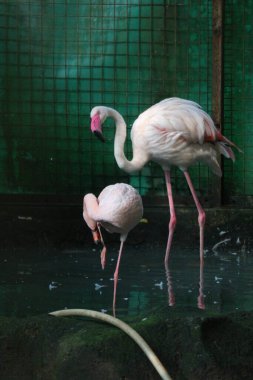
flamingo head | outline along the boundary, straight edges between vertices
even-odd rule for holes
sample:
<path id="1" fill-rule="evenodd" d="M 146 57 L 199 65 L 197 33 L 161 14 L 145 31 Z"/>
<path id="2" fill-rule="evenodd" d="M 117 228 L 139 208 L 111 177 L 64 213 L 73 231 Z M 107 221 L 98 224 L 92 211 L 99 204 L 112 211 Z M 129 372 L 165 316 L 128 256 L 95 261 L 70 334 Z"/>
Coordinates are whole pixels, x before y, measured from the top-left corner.
<path id="1" fill-rule="evenodd" d="M 90 115 L 91 119 L 91 131 L 103 142 L 105 142 L 105 139 L 102 132 L 102 125 L 108 115 L 107 114 L 106 107 L 99 106 L 101 107 L 94 107 L 92 110 Z"/>

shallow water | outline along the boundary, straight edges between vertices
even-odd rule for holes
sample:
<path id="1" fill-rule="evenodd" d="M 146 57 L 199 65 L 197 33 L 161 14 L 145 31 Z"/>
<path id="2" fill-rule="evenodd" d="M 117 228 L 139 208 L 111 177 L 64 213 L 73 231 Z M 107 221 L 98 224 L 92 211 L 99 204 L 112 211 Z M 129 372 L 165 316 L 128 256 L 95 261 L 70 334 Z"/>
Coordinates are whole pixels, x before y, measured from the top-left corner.
<path id="1" fill-rule="evenodd" d="M 240 310 L 252 310 L 253 304 L 253 252 L 243 250 L 241 246 L 228 248 L 224 245 L 217 247 L 215 253 L 210 247 L 205 253 L 205 264 L 203 273 L 200 273 L 198 248 L 178 248 L 176 243 L 171 253 L 169 271 L 165 269 L 163 262 L 164 258 L 164 247 L 158 244 L 152 244 L 126 245 L 121 261 L 117 293 L 117 302 L 116 311 L 117 317 L 129 316 L 142 318 L 162 308 L 167 308 L 168 312 L 183 307 L 187 309 L 189 314 L 198 308 L 199 295 L 203 293 L 203 307 L 210 312 L 228 312 Z M 44 313 L 63 308 L 85 308 L 112 313 L 113 277 L 118 251 L 118 245 L 113 243 L 108 248 L 107 262 L 105 270 L 101 270 L 100 259 L 100 250 L 90 245 L 83 249 L 53 250 L 49 251 L 23 250 L 17 250 L 11 253 L 2 251 L 0 263 L 1 276 L 0 281 L 0 314 L 6 316 L 26 316 Z M 200 275 L 203 280 L 200 287 Z"/>

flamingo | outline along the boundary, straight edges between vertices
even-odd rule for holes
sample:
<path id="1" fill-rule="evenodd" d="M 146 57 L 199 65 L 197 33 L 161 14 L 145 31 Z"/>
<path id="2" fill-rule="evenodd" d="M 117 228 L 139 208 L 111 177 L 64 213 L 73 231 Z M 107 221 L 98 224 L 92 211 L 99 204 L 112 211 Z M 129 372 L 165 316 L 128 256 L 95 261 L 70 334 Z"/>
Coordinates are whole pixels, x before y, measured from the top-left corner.
<path id="1" fill-rule="evenodd" d="M 97 199 L 95 195 L 90 193 L 85 195 L 83 201 L 83 217 L 89 228 L 91 229 L 93 237 L 95 243 L 101 243 L 103 247 L 101 254 L 101 265 L 104 270 L 106 259 L 106 252 L 107 250 L 103 239 L 100 226 L 101 226 L 111 233 L 120 233 L 120 247 L 116 267 L 114 274 L 113 315 L 115 315 L 116 296 L 119 268 L 121 258 L 124 244 L 130 231 L 140 222 L 143 214 L 143 208 L 142 199 L 139 193 L 131 185 L 123 183 L 118 183 L 104 188 Z"/>
<path id="2" fill-rule="evenodd" d="M 164 262 L 168 263 L 174 231 L 176 226 L 176 216 L 172 192 L 170 170 L 172 166 L 177 166 L 183 173 L 186 179 L 198 212 L 198 219 L 200 239 L 200 262 L 203 266 L 204 258 L 204 228 L 206 216 L 195 190 L 188 171 L 189 166 L 200 161 L 208 165 L 214 174 L 221 177 L 222 173 L 217 158 L 219 153 L 234 161 L 235 157 L 232 147 L 239 149 L 234 143 L 222 135 L 221 131 L 216 128 L 210 116 L 202 109 L 200 105 L 192 101 L 174 97 L 163 100 L 149 108 L 139 115 L 132 126 L 131 133 L 133 156 L 131 160 L 127 159 L 124 153 L 124 145 L 126 138 L 126 124 L 121 114 L 112 108 L 101 106 L 94 107 L 91 111 L 91 130 L 100 140 L 105 141 L 102 132 L 102 125 L 108 117 L 114 118 L 116 129 L 114 141 L 114 153 L 117 164 L 120 168 L 129 173 L 139 171 L 150 160 L 160 164 L 164 172 L 168 196 L 170 215 L 168 238 Z"/>

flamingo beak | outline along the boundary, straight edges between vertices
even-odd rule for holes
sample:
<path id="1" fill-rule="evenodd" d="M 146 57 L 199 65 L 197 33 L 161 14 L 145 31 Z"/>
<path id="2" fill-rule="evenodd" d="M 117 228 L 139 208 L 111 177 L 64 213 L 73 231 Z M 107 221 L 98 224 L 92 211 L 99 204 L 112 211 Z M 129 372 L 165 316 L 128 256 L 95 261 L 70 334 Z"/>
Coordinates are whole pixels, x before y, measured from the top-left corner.
<path id="1" fill-rule="evenodd" d="M 102 133 L 102 128 L 101 121 L 98 113 L 91 118 L 91 130 L 96 136 L 98 138 L 103 142 L 105 142 L 105 139 Z"/>
<path id="2" fill-rule="evenodd" d="M 93 239 L 95 244 L 97 245 L 101 243 L 101 236 L 99 231 L 96 227 L 96 229 L 91 231 L 92 233 Z"/>

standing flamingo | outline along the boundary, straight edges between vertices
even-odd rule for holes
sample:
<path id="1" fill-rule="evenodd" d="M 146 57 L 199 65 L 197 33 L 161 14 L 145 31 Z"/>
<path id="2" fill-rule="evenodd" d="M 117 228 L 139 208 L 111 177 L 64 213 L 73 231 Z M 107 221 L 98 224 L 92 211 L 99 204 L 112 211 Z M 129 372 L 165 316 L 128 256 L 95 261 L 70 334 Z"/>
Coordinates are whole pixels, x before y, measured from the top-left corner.
<path id="1" fill-rule="evenodd" d="M 116 268 L 114 274 L 113 314 L 115 315 L 116 295 L 119 267 L 124 243 L 126 240 L 128 234 L 141 220 L 143 213 L 143 206 L 141 197 L 137 191 L 130 185 L 123 183 L 116 183 L 118 184 L 110 185 L 103 189 L 97 199 L 94 194 L 85 194 L 83 202 L 83 217 L 93 234 L 93 238 L 96 243 L 101 242 L 103 246 L 101 254 L 101 262 L 103 270 L 105 268 L 106 248 L 101 232 L 100 226 L 104 227 L 110 233 L 120 233 L 120 248 Z"/>
<path id="2" fill-rule="evenodd" d="M 124 153 L 124 145 L 126 138 L 126 124 L 122 116 L 114 109 L 102 106 L 94 107 L 91 112 L 91 131 L 103 141 L 102 126 L 107 117 L 111 117 L 115 120 L 116 128 L 114 143 L 114 155 L 119 167 L 129 173 L 140 170 L 150 160 L 160 164 L 164 170 L 168 196 L 170 211 L 169 233 L 164 263 L 168 262 L 173 236 L 176 224 L 176 216 L 172 193 L 170 170 L 171 166 L 175 165 L 183 171 L 198 211 L 198 220 L 200 232 L 200 261 L 203 265 L 205 212 L 200 203 L 188 172 L 188 167 L 198 161 L 205 162 L 216 175 L 221 176 L 222 174 L 216 155 L 220 153 L 234 161 L 235 157 L 231 147 L 235 147 L 240 151 L 236 145 L 225 137 L 221 133 L 215 126 L 210 116 L 195 102 L 178 98 L 170 98 L 161 101 L 140 114 L 132 126 L 131 135 L 133 154 L 132 160 L 128 160 Z"/>

